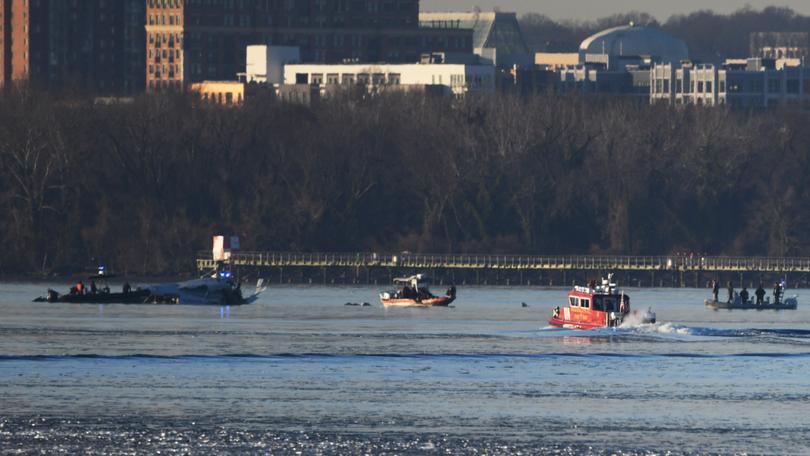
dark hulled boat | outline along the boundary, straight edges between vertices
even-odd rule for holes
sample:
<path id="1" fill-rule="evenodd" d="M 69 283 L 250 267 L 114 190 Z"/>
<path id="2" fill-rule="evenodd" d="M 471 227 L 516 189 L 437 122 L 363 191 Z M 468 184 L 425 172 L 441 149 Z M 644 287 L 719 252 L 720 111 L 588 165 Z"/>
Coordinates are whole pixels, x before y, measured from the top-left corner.
<path id="1" fill-rule="evenodd" d="M 122 292 L 118 293 L 106 292 L 103 291 L 95 293 L 76 293 L 60 294 L 54 290 L 49 289 L 47 295 L 43 297 L 36 298 L 33 302 L 70 303 L 93 304 L 138 304 L 145 303 L 152 294 L 147 290 L 133 290 L 126 293 Z"/>

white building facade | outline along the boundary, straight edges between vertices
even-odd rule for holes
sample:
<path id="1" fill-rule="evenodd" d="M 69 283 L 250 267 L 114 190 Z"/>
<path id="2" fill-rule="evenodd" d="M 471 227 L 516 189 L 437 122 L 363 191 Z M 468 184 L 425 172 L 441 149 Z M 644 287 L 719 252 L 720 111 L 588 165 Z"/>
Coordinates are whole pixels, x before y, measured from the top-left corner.
<path id="1" fill-rule="evenodd" d="M 301 60 L 299 47 L 295 46 L 279 46 L 257 45 L 251 45 L 246 47 L 246 65 L 245 82 L 251 83 L 272 84 L 284 84 L 284 66 L 288 64 L 299 63 Z"/>
<path id="2" fill-rule="evenodd" d="M 495 91 L 495 67 L 491 65 L 482 65 L 442 63 L 426 63 L 422 64 L 292 64 L 284 66 L 284 85 L 306 85 L 326 88 L 344 86 L 364 86 L 370 91 L 382 90 L 388 87 L 403 88 L 422 86 L 439 87 L 444 94 L 459 97 L 472 93 L 490 93 Z"/>
<path id="3" fill-rule="evenodd" d="M 736 64 L 717 66 L 711 64 L 657 65 L 652 68 L 650 98 L 651 103 L 661 102 L 676 105 L 692 104 L 709 106 L 722 105 L 744 108 L 766 108 L 776 106 L 796 106 L 806 110 L 810 109 L 810 75 L 805 66 L 783 66 L 779 68 L 770 63 L 763 64 L 763 59 L 748 59 L 744 65 Z"/>

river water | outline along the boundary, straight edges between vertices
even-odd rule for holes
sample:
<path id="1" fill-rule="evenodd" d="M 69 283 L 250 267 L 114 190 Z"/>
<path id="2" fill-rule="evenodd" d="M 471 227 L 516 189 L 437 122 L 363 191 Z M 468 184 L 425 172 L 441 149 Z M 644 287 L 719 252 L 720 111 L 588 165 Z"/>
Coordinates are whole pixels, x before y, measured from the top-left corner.
<path id="1" fill-rule="evenodd" d="M 0 289 L 0 453 L 127 454 L 139 453 L 268 454 L 810 454 L 810 303 L 803 303 L 801 289 L 798 311 L 709 311 L 702 305 L 709 292 L 691 289 L 628 289 L 634 308 L 653 306 L 659 323 L 596 331 L 547 329 L 546 321 L 553 307 L 565 303 L 566 289 L 463 287 L 453 309 L 384 309 L 378 304 L 374 287 L 272 287 L 256 304 L 240 307 L 48 304 L 29 302 L 48 288 L 48 284 L 1 284 Z M 345 306 L 346 302 L 370 302 L 370 307 Z"/>

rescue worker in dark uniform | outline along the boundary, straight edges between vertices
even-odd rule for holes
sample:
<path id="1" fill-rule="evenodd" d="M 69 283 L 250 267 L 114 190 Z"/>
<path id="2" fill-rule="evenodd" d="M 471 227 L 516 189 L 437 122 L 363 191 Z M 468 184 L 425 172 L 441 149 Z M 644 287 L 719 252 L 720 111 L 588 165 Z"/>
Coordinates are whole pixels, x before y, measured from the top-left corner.
<path id="1" fill-rule="evenodd" d="M 760 306 L 764 304 L 764 297 L 766 293 L 766 292 L 763 288 L 762 283 L 760 282 L 758 287 L 756 291 L 755 290 L 756 300 L 756 305 Z"/>
<path id="2" fill-rule="evenodd" d="M 731 280 L 727 282 L 728 294 L 728 301 L 729 303 L 733 302 L 734 290 Z"/>
<path id="3" fill-rule="evenodd" d="M 744 305 L 748 303 L 749 294 L 745 286 L 744 285 L 740 293 L 741 303 Z"/>
<path id="4" fill-rule="evenodd" d="M 712 289 L 713 297 L 715 302 L 718 302 L 719 288 L 719 281 L 717 280 L 713 280 L 712 283 Z"/>

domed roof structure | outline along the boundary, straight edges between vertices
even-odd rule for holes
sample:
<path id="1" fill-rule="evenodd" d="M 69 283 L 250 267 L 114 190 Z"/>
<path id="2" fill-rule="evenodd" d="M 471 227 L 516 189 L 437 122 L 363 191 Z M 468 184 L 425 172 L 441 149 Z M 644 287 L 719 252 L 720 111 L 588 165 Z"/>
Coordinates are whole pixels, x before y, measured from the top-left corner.
<path id="1" fill-rule="evenodd" d="M 612 28 L 598 33 L 584 40 L 580 46 L 580 61 L 584 63 L 586 54 L 599 54 L 613 56 L 651 56 L 654 60 L 667 63 L 684 61 L 689 58 L 688 46 L 681 40 L 673 37 L 656 28 L 631 25 Z"/>

